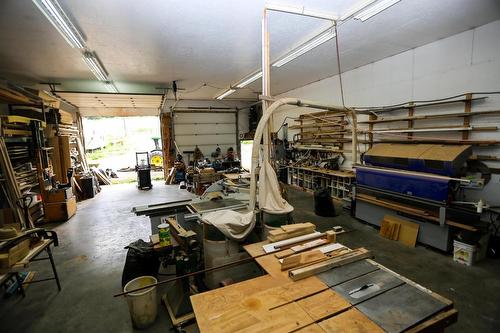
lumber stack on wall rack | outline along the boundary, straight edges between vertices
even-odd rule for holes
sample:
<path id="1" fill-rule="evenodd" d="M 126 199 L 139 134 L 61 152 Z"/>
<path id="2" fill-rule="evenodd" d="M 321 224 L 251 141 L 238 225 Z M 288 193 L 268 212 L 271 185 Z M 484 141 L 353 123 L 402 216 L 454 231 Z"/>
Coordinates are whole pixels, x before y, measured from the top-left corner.
<path id="1" fill-rule="evenodd" d="M 299 133 L 295 135 L 294 142 L 300 145 L 309 146 L 315 145 L 328 147 L 329 148 L 335 147 L 335 150 L 342 151 L 344 144 L 351 141 L 351 139 L 345 135 L 350 135 L 351 130 L 345 113 L 334 111 L 326 111 L 322 112 L 318 112 L 305 114 L 300 115 L 298 119 L 294 121 L 299 123 L 288 127 L 291 129 L 298 129 Z"/>
<path id="2" fill-rule="evenodd" d="M 369 115 L 368 119 L 358 121 L 358 124 L 368 126 L 358 130 L 358 135 L 365 136 L 358 141 L 367 144 L 371 147 L 375 143 L 379 142 L 390 143 L 430 143 L 484 145 L 499 145 L 500 141 L 492 135 L 492 139 L 477 139 L 471 138 L 471 133 L 482 132 L 496 133 L 499 129 L 498 122 L 485 125 L 474 125 L 472 119 L 478 120 L 483 117 L 500 117 L 500 110 L 484 110 L 474 111 L 473 106 L 486 100 L 487 96 L 475 97 L 473 93 L 467 93 L 458 98 L 440 101 L 420 103 L 410 102 L 396 106 L 368 108 L 355 108 L 357 113 Z M 463 104 L 463 112 L 442 112 L 439 108 L 454 106 Z M 455 138 L 438 136 L 442 133 L 457 134 Z M 422 125 L 423 121 L 427 123 L 433 122 L 432 126 Z M 422 110 L 427 110 L 427 114 L 418 114 Z M 406 125 L 406 127 L 396 125 L 400 123 Z M 400 114 L 407 111 L 406 115 Z M 433 113 L 428 112 L 433 109 Z M 460 124 L 457 122 L 461 119 Z"/>

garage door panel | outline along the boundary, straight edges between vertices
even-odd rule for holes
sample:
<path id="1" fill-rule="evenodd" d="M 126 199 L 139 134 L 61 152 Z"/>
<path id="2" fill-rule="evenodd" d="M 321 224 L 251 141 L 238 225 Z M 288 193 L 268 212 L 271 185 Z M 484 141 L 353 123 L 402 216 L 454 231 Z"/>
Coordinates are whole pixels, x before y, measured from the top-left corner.
<path id="1" fill-rule="evenodd" d="M 234 124 L 235 118 L 235 113 L 176 113 L 174 119 L 175 123 L 186 123 L 209 122 L 233 122 Z"/>
<path id="2" fill-rule="evenodd" d="M 218 144 L 224 154 L 229 147 L 237 148 L 237 144 L 236 140 L 237 130 L 235 122 L 236 118 L 235 113 L 176 113 L 174 120 L 174 130 L 175 140 L 177 145 L 181 151 L 192 151 L 197 145 L 206 157 L 210 157 L 211 153 L 215 151 Z"/>
<path id="3" fill-rule="evenodd" d="M 175 135 L 205 135 L 216 133 L 226 133 L 226 134 L 230 133 L 236 135 L 235 123 L 231 124 L 219 125 L 200 125 L 178 124 L 175 125 Z"/>

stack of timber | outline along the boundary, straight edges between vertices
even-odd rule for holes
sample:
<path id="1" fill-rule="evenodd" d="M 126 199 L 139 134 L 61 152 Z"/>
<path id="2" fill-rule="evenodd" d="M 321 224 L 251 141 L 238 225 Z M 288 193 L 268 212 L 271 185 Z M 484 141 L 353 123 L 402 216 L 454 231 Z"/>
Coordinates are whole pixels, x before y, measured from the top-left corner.
<path id="1" fill-rule="evenodd" d="M 5 116 L 0 116 L 1 120 L 1 135 L 5 137 L 28 137 L 32 134 L 31 130 L 29 126 L 30 122 L 32 119 L 27 117 L 19 116 L 7 116 L 3 115 Z"/>
<path id="2" fill-rule="evenodd" d="M 351 141 L 351 138 L 345 136 L 351 134 L 351 130 L 348 125 L 349 124 L 346 113 L 337 111 L 325 111 L 323 112 L 309 113 L 300 115 L 300 117 L 294 121 L 300 124 L 290 126 L 289 129 L 298 129 L 299 133 L 294 136 L 294 142 L 302 147 L 319 147 L 325 151 L 330 149 L 341 153 L 343 150 L 344 143 Z"/>
<path id="3" fill-rule="evenodd" d="M 22 227 L 22 228 L 33 227 L 30 225 L 30 221 L 25 221 L 23 210 L 19 204 L 22 197 L 21 189 L 19 187 L 16 179 L 16 175 L 10 159 L 8 153 L 4 138 L 0 136 L 0 164 L 2 172 L 2 194 L 6 199 L 11 209 L 15 214 L 15 217 Z"/>
<path id="4" fill-rule="evenodd" d="M 25 89 L 8 84 L 0 83 L 0 102 L 12 104 L 27 104 L 35 105 L 40 103 L 40 99 L 38 97 L 28 93 Z"/>
<path id="5" fill-rule="evenodd" d="M 270 231 L 267 239 L 271 242 L 276 242 L 287 239 L 311 233 L 315 231 L 316 226 L 309 222 L 305 223 L 300 223 L 296 224 L 284 225 L 279 228 Z"/>

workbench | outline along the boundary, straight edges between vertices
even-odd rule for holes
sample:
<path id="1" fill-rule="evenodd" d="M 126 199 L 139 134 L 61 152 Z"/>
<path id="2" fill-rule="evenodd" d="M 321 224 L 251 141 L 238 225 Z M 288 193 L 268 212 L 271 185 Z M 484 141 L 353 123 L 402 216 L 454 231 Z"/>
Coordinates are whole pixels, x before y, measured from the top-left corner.
<path id="1" fill-rule="evenodd" d="M 25 295 L 23 284 L 28 284 L 52 280 L 55 280 L 59 291 L 61 290 L 61 287 L 55 264 L 53 258 L 51 247 L 54 243 L 54 239 L 43 239 L 32 247 L 27 255 L 12 266 L 5 269 L 0 269 L 0 285 L 7 281 L 10 276 L 14 276 L 18 283 L 18 289 L 24 298 Z M 19 273 L 26 270 L 33 261 L 50 260 L 53 276 L 51 277 L 23 282 L 20 277 Z M 38 257 L 44 250 L 47 254 L 47 257 L 39 258 Z"/>
<path id="2" fill-rule="evenodd" d="M 388 295 L 400 289 L 409 294 L 421 293 L 429 304 L 439 304 L 439 309 L 435 311 L 430 308 L 414 306 L 415 298 L 405 300 L 409 305 L 411 314 L 423 315 L 422 319 L 401 330 L 402 325 L 407 324 L 409 315 L 400 309 L 400 304 L 387 304 L 387 309 L 376 301 L 382 299 L 379 295 L 355 301 L 346 296 L 336 287 L 327 283 L 329 277 L 335 279 L 337 275 L 320 276 L 328 272 L 296 281 L 289 279 L 287 271 L 281 271 L 280 264 L 275 256 L 276 252 L 265 255 L 261 245 L 269 243 L 265 241 L 248 245 L 244 248 L 255 260 L 267 274 L 256 278 L 191 296 L 191 301 L 199 328 L 201 333 L 238 332 L 355 332 L 439 332 L 456 321 L 458 315 L 451 301 L 391 271 L 385 267 L 369 259 L 358 262 L 362 265 L 369 266 L 379 274 L 388 274 L 397 279 L 404 289 L 393 287 L 381 295 Z M 385 321 L 380 324 L 370 319 L 365 313 L 380 317 Z M 375 315 L 365 304 L 375 303 Z M 404 298 L 406 294 L 398 296 Z"/>

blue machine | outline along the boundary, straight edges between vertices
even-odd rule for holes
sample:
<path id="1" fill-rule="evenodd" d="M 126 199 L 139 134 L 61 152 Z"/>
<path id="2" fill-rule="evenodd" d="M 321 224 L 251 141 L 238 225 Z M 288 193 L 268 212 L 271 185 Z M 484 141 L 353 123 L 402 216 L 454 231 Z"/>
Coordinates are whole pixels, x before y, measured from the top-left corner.
<path id="1" fill-rule="evenodd" d="M 472 147 L 468 145 L 396 144 L 377 144 L 363 156 L 366 166 L 356 168 L 356 174 L 357 184 L 370 188 L 437 202 L 448 202 L 450 195 L 450 178 L 459 175 L 462 167 L 472 152 Z"/>
<path id="2" fill-rule="evenodd" d="M 471 146 L 461 145 L 401 144 L 388 144 L 382 143 L 375 145 L 365 153 L 364 158 L 365 165 L 356 167 L 356 217 L 371 224 L 380 226 L 386 215 L 395 216 L 400 219 L 419 225 L 418 242 L 446 251 L 450 251 L 452 238 L 448 221 L 468 223 L 475 217 L 467 212 L 459 211 L 451 205 L 455 192 L 460 186 L 460 178 L 464 166 L 471 153 Z"/>
<path id="3" fill-rule="evenodd" d="M 449 196 L 449 179 L 444 177 L 435 177 L 429 174 L 422 174 L 416 175 L 405 173 L 396 173 L 389 169 L 385 170 L 381 168 L 374 168 L 357 166 L 356 171 L 356 180 L 358 185 L 366 186 L 374 189 L 388 191 L 398 194 L 420 198 L 433 201 L 446 202 Z"/>

